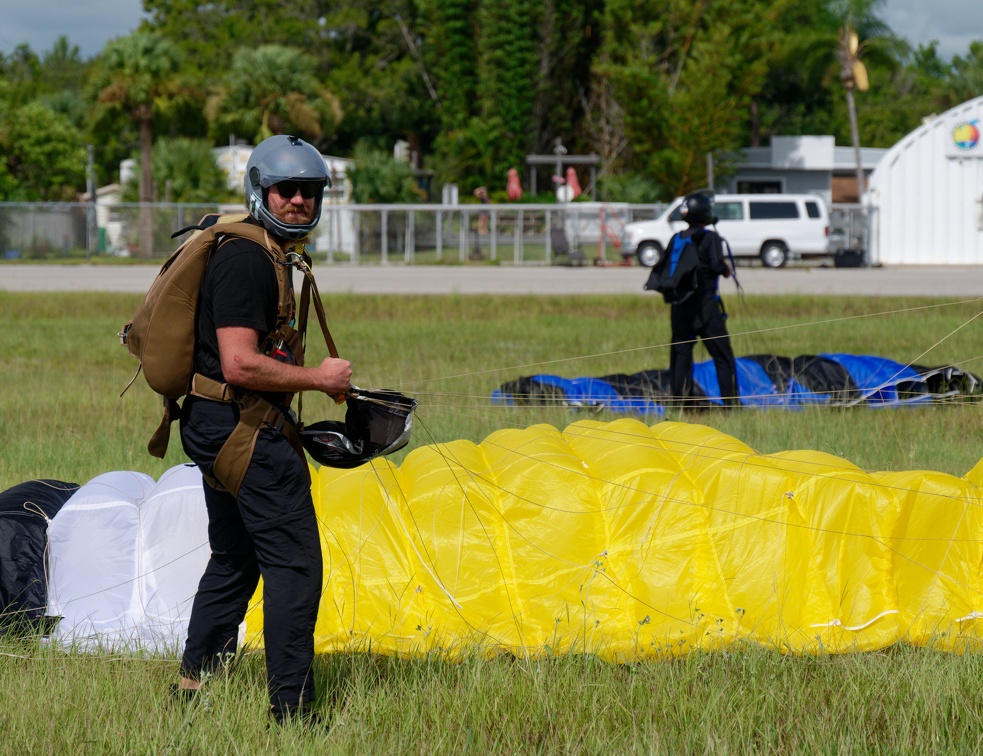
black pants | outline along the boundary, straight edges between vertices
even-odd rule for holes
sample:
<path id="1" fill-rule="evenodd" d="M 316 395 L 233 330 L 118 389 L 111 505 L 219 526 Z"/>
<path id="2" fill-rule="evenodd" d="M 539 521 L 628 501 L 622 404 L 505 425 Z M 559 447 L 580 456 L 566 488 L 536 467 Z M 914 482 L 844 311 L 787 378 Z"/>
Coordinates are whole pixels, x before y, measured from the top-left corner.
<path id="1" fill-rule="evenodd" d="M 736 363 L 726 327 L 725 317 L 720 300 L 711 294 L 697 295 L 681 304 L 671 306 L 672 343 L 670 350 L 670 378 L 673 401 L 684 406 L 693 400 L 693 352 L 697 336 L 701 339 L 714 362 L 721 396 L 726 406 L 739 406 L 740 402 L 736 383 Z"/>
<path id="2" fill-rule="evenodd" d="M 311 670 L 314 653 L 314 630 L 322 587 L 322 558 L 319 533 L 305 464 L 284 436 L 274 429 L 262 429 L 238 498 L 204 484 L 211 555 L 194 600 L 181 673 L 195 680 L 221 664 L 225 656 L 237 650 L 238 629 L 261 575 L 263 580 L 264 640 L 271 705 L 283 708 L 314 701 L 315 691 Z M 211 464 L 238 418 L 235 406 L 192 398 L 186 400 L 181 422 L 181 437 L 186 452 L 205 474 L 211 475 Z"/>

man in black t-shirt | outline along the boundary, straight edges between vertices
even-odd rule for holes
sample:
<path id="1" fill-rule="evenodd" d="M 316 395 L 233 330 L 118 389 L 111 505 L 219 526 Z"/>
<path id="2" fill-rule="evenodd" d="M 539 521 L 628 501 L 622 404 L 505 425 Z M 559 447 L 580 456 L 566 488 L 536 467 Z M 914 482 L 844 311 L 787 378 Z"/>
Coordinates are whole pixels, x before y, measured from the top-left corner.
<path id="1" fill-rule="evenodd" d="M 203 275 L 196 325 L 195 372 L 229 386 L 239 395 L 258 394 L 281 411 L 278 423 L 261 426 L 237 496 L 211 483 L 215 459 L 239 421 L 238 404 L 189 395 L 182 406 L 181 435 L 184 450 L 203 472 L 211 556 L 195 596 L 177 694 L 193 698 L 206 676 L 222 670 L 237 650 L 239 628 L 261 575 L 264 583 L 264 635 L 271 714 L 278 723 L 291 716 L 310 717 L 315 691 L 311 673 L 314 651 L 313 633 L 322 589 L 322 556 L 306 461 L 285 436 L 282 424 L 294 422 L 287 406 L 294 392 L 314 390 L 338 397 L 350 388 L 351 367 L 347 360 L 327 358 L 317 366 L 302 367 L 288 349 L 270 349 L 263 341 L 278 325 L 280 291 L 273 262 L 261 245 L 237 237 L 215 249 Z M 317 226 L 327 174 L 320 152 L 293 136 L 273 136 L 255 148 L 246 166 L 245 194 L 251 222 L 264 227 L 283 249 L 303 240 Z"/>
<path id="2" fill-rule="evenodd" d="M 690 228 L 681 233 L 692 237 L 698 251 L 697 288 L 694 294 L 684 301 L 671 307 L 671 321 L 670 376 L 672 401 L 684 407 L 693 404 L 693 352 L 697 336 L 702 340 L 714 362 L 721 396 L 725 406 L 740 406 L 736 377 L 736 363 L 726 326 L 726 316 L 718 291 L 718 276 L 730 277 L 733 273 L 731 265 L 724 257 L 722 241 L 719 235 L 707 226 L 715 222 L 712 210 L 712 196 L 703 192 L 687 195 L 681 208 L 683 218 Z"/>

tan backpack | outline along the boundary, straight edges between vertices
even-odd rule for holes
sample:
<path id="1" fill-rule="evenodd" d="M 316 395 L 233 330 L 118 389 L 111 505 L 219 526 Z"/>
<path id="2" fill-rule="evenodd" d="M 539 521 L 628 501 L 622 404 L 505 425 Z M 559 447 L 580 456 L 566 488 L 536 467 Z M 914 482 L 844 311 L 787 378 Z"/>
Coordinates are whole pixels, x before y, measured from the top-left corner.
<path id="1" fill-rule="evenodd" d="M 212 253 L 222 242 L 237 238 L 249 239 L 263 247 L 276 265 L 281 308 L 289 291 L 288 270 L 284 253 L 263 227 L 243 222 L 247 216 L 242 214 L 220 216 L 213 214 L 204 217 L 191 236 L 165 262 L 131 321 L 125 324 L 120 335 L 121 342 L 140 363 L 136 374 L 142 371 L 149 386 L 164 398 L 176 399 L 188 393 L 192 373 L 195 342 L 195 318 L 203 273 Z"/>
<path id="2" fill-rule="evenodd" d="M 300 338 L 291 327 L 289 333 L 278 333 L 287 329 L 293 303 L 293 295 L 290 276 L 292 269 L 286 254 L 263 227 L 244 222 L 248 216 L 244 213 L 231 215 L 210 214 L 203 217 L 191 236 L 165 262 L 131 321 L 125 324 L 119 335 L 122 343 L 140 363 L 136 372 L 121 394 L 125 392 L 142 371 L 149 386 L 162 397 L 164 408 L 162 421 L 148 444 L 148 452 L 163 459 L 168 445 L 171 421 L 178 416 L 177 399 L 192 392 L 222 401 L 234 400 L 230 387 L 194 374 L 195 325 L 201 281 L 212 252 L 227 241 L 238 238 L 251 240 L 263 248 L 274 264 L 279 292 L 277 327 L 271 337 L 281 336 L 300 345 Z M 295 352 L 302 361 L 302 347 Z M 177 236 L 191 229 L 183 229 Z"/>

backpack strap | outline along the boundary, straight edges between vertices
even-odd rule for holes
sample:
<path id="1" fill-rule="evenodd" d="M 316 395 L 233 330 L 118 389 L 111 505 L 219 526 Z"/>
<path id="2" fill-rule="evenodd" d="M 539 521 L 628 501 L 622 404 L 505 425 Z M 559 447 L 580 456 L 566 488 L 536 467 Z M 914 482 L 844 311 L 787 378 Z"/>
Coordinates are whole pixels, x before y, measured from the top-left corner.
<path id="1" fill-rule="evenodd" d="M 180 407 L 176 401 L 168 397 L 163 397 L 163 415 L 160 424 L 153 434 L 148 444 L 148 451 L 152 456 L 163 459 L 165 455 L 169 441 L 170 435 L 170 427 L 172 420 L 177 418 L 180 413 Z"/>
<path id="2" fill-rule="evenodd" d="M 298 322 L 297 329 L 305 339 L 309 316 L 310 303 L 313 301 L 320 328 L 330 357 L 337 359 L 339 354 L 329 330 L 321 298 L 312 272 L 310 268 L 310 259 L 306 252 L 300 253 L 294 252 L 290 257 L 297 257 L 292 261 L 302 273 L 304 277 L 301 290 L 300 302 L 298 310 Z M 299 392 L 297 408 L 298 424 L 302 429 L 302 414 L 303 392 Z M 345 394 L 332 396 L 337 405 L 347 400 Z"/>

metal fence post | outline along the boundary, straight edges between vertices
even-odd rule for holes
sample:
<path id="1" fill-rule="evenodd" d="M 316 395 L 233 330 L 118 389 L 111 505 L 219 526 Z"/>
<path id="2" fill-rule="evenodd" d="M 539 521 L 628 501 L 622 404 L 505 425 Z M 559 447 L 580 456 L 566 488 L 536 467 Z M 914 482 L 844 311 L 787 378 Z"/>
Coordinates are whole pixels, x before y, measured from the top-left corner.
<path id="1" fill-rule="evenodd" d="M 405 263 L 410 264 L 414 262 L 415 244 L 415 213 L 412 209 L 407 212 L 407 221 L 405 242 L 404 249 L 404 259 Z"/>
<path id="2" fill-rule="evenodd" d="M 436 246 L 436 260 L 441 262 L 442 258 L 443 214 L 443 211 L 438 209 L 436 212 L 435 226 Z"/>
<path id="3" fill-rule="evenodd" d="M 523 260 L 523 247 L 522 243 L 523 235 L 523 215 L 522 210 L 518 210 L 515 215 L 514 231 L 513 236 L 513 260 L 515 264 L 520 264 Z"/>
<path id="4" fill-rule="evenodd" d="M 493 207 L 490 211 L 490 260 L 497 260 L 497 212 Z"/>
<path id="5" fill-rule="evenodd" d="M 467 260 L 467 240 L 469 221 L 469 214 L 462 207 L 460 210 L 459 241 L 459 261 L 464 264 Z"/>
<path id="6" fill-rule="evenodd" d="M 547 264 L 551 264 L 553 256 L 552 245 L 552 212 L 549 210 L 545 210 L 545 258 Z"/>
<path id="7" fill-rule="evenodd" d="M 381 264 L 388 264 L 388 211 L 384 208 L 381 212 Z"/>

